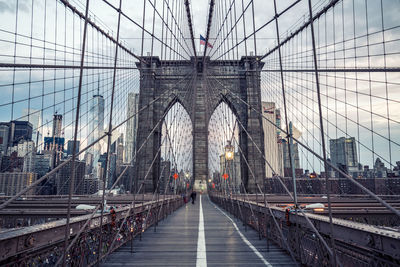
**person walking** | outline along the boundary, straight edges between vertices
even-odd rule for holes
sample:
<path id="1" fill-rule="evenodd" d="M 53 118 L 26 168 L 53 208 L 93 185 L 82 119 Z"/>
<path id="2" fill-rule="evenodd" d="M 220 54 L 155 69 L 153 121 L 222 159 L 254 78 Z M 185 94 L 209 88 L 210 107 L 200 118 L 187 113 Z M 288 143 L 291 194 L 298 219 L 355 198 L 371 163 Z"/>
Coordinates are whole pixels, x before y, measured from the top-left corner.
<path id="1" fill-rule="evenodd" d="M 196 196 L 196 192 L 194 191 L 193 190 L 190 196 L 192 200 L 192 204 L 196 203 L 195 202 Z"/>
<path id="2" fill-rule="evenodd" d="M 186 193 L 182 193 L 182 198 L 185 205 L 188 201 L 187 200 Z"/>

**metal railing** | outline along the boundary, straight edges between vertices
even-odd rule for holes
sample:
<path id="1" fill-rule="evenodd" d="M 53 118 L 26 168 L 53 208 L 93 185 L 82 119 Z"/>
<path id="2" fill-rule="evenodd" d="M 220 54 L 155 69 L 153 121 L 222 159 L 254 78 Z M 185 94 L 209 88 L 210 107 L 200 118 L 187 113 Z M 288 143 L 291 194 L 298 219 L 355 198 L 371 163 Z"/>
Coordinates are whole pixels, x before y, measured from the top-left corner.
<path id="1" fill-rule="evenodd" d="M 103 217 L 102 229 L 100 231 L 100 224 L 101 214 L 87 215 L 71 218 L 70 227 L 70 239 L 74 238 L 83 227 L 84 229 L 78 241 L 74 243 L 67 256 L 67 266 L 88 266 L 95 265 L 99 261 L 97 253 L 99 244 L 98 245 L 100 234 L 102 237 L 102 256 L 100 260 L 104 259 L 108 255 L 126 243 L 131 241 L 131 250 L 133 253 L 133 241 L 138 235 L 141 239 L 141 234 L 151 226 L 156 227 L 157 223 L 163 219 L 181 206 L 183 202 L 181 196 L 165 196 L 167 197 L 154 201 L 146 201 L 136 205 L 130 209 L 130 205 L 115 209 L 115 213 L 111 212 L 107 212 Z M 0 233 L 0 265 L 13 266 L 54 266 L 63 254 L 63 249 L 64 235 L 66 224 L 66 220 L 64 219 L 39 225 L 10 230 Z M 119 228 L 121 229 L 112 247 L 113 239 Z M 124 217 L 127 217 L 123 225 Z"/>
<path id="2" fill-rule="evenodd" d="M 331 262 L 330 256 L 307 222 L 303 214 L 277 207 L 270 206 L 273 216 L 272 216 L 267 206 L 262 203 L 245 199 L 238 196 L 227 196 L 217 193 L 211 193 L 210 197 L 212 201 L 220 206 L 242 221 L 244 225 L 252 227 L 259 232 L 260 239 L 266 237 L 266 245 L 268 250 L 271 241 L 287 251 L 287 248 L 284 241 L 286 241 L 298 261 L 302 264 L 308 266 L 322 265 L 323 266 L 329 266 Z M 350 222 L 346 220 L 333 218 L 333 228 L 337 252 L 337 256 L 343 266 L 399 266 L 400 262 L 400 233 L 380 227 L 354 222 Z M 305 214 L 325 240 L 328 241 L 330 234 L 329 217 L 322 215 L 305 212 Z M 279 230 L 272 220 L 274 215 L 282 232 L 285 239 L 283 240 Z"/>

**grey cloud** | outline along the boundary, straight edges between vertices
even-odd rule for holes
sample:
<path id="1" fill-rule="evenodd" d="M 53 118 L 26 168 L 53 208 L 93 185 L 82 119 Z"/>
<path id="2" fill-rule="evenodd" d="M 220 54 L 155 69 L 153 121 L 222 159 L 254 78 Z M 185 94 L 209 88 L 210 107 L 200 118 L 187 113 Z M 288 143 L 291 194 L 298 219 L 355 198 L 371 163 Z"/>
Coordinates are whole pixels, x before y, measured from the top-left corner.
<path id="1" fill-rule="evenodd" d="M 0 0 L 0 14 L 3 13 L 13 13 L 17 10 L 16 9 L 17 2 L 12 1 Z M 28 5 L 28 0 L 22 0 L 18 1 L 18 10 L 24 12 L 28 12 L 30 9 Z"/>

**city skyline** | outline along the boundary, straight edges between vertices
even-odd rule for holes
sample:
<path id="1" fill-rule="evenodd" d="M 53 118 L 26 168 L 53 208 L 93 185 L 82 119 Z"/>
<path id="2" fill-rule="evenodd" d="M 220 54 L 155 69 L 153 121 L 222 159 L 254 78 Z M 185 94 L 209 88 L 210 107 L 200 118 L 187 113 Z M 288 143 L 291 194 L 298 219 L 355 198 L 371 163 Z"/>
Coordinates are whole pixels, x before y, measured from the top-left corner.
<path id="1" fill-rule="evenodd" d="M 395 265 L 400 262 L 400 212 L 399 208 L 400 182 L 400 0 L 213 0 L 205 1 L 183 0 L 0 0 L 0 168 L 0 266 L 84 266 L 105 265 L 182 266 L 257 265 L 276 266 L 378 266 Z"/>

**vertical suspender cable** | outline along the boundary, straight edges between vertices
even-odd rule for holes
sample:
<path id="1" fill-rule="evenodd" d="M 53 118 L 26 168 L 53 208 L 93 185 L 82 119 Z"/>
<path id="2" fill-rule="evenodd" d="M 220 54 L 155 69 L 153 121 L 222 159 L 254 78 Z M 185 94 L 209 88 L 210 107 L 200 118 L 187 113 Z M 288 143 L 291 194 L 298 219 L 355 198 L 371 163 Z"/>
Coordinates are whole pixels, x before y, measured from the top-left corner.
<path id="1" fill-rule="evenodd" d="M 64 251 L 63 262 L 63 266 L 66 266 L 66 261 L 67 255 L 66 251 L 68 246 L 68 241 L 70 237 L 70 232 L 69 225 L 70 227 L 71 206 L 71 202 L 75 177 L 76 146 L 80 114 L 79 115 L 80 109 L 82 88 L 83 72 L 84 59 L 85 55 L 86 43 L 86 37 L 88 20 L 89 4 L 89 0 L 86 1 L 85 19 L 83 36 L 81 56 L 80 67 L 79 85 L 77 103 L 77 108 L 76 113 L 74 133 L 73 152 L 71 166 L 71 176 L 69 192 L 68 201 L 68 206 L 66 223 L 65 234 Z"/>

